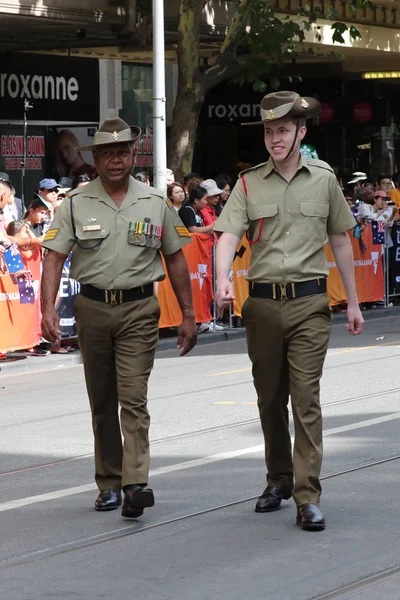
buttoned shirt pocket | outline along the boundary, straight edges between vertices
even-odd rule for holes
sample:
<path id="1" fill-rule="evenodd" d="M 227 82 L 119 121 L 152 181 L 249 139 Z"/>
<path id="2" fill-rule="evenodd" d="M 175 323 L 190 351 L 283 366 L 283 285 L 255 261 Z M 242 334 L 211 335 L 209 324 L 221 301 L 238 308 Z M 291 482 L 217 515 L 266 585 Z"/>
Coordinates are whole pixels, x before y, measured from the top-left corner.
<path id="1" fill-rule="evenodd" d="M 83 231 L 82 226 L 78 226 L 76 232 L 77 244 L 80 249 L 87 250 L 98 250 L 102 244 L 104 240 L 108 237 L 109 231 L 105 229 L 88 231 Z"/>
<path id="2" fill-rule="evenodd" d="M 329 214 L 329 203 L 325 202 L 300 201 L 301 224 L 300 231 L 301 237 L 309 239 L 320 240 L 325 240 L 327 233 L 327 222 Z"/>
<path id="3" fill-rule="evenodd" d="M 269 241 L 277 226 L 278 222 L 278 207 L 277 203 L 251 204 L 247 204 L 247 212 L 249 220 L 249 238 L 253 241 L 259 235 L 260 229 L 260 221 L 262 221 L 262 230 L 260 239 Z"/>

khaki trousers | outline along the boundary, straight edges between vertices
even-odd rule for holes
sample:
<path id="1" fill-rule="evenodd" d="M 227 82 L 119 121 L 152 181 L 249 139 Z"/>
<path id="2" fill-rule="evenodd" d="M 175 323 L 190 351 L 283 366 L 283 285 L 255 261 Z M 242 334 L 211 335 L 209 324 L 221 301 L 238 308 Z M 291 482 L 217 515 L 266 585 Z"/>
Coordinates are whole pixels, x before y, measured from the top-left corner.
<path id="1" fill-rule="evenodd" d="M 265 441 L 265 451 L 267 470 L 267 484 L 274 486 L 292 485 L 295 476 L 293 496 L 297 505 L 308 503 L 319 504 L 321 489 L 319 478 L 322 459 L 322 417 L 319 397 L 321 376 L 328 345 L 331 327 L 331 313 L 327 296 L 323 293 L 302 298 L 287 300 L 274 300 L 249 297 L 244 304 L 242 312 L 246 327 L 249 356 L 252 362 L 254 383 L 257 393 L 260 418 Z M 291 397 L 295 433 L 293 455 L 292 459 L 288 412 L 289 393 Z"/>
<path id="2" fill-rule="evenodd" d="M 149 462 L 149 441 L 148 434 L 150 419 L 147 409 L 147 390 L 149 376 L 153 366 L 156 346 L 158 341 L 158 323 L 160 311 L 156 296 L 111 307 L 112 306 L 78 295 L 75 302 L 74 309 L 85 374 L 86 384 L 91 408 L 95 447 L 95 478 L 99 489 L 119 489 L 125 485 L 148 482 Z M 120 424 L 117 405 L 121 407 Z M 121 428 L 125 440 L 122 447 Z"/>

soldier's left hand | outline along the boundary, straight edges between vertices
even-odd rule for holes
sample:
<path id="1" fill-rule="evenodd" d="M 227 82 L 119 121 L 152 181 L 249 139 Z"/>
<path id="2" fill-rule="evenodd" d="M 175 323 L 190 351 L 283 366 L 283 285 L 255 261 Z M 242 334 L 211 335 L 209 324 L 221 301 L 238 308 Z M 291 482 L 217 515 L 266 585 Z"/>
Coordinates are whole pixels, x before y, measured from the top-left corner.
<path id="1" fill-rule="evenodd" d="M 194 318 L 185 316 L 178 330 L 178 334 L 177 349 L 182 349 L 179 356 L 183 356 L 190 352 L 197 342 L 197 327 Z"/>
<path id="2" fill-rule="evenodd" d="M 347 330 L 350 335 L 359 335 L 363 329 L 364 321 L 361 311 L 358 304 L 356 306 L 352 306 L 348 305 L 347 310 L 347 315 L 348 323 L 346 327 Z"/>

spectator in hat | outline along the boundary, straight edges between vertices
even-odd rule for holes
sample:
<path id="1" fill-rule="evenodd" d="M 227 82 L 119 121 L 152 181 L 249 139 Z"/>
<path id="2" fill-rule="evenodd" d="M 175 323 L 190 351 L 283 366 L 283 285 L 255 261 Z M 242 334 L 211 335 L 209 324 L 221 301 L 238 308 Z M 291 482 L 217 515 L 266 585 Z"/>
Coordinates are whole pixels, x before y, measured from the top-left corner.
<path id="1" fill-rule="evenodd" d="M 53 178 L 43 178 L 39 183 L 38 192 L 35 194 L 51 205 L 57 203 L 59 190 L 61 186 Z"/>
<path id="2" fill-rule="evenodd" d="M 356 194 L 362 183 L 368 179 L 366 173 L 357 171 L 352 174 L 351 178 L 347 183 L 347 187 L 349 188 Z"/>
<path id="3" fill-rule="evenodd" d="M 32 233 L 38 238 L 42 238 L 46 217 L 53 209 L 53 206 L 46 202 L 43 198 L 37 197 L 31 203 L 29 207 L 24 216 L 24 220 L 28 225 Z"/>
<path id="4" fill-rule="evenodd" d="M 359 219 L 372 220 L 380 220 L 392 223 L 393 220 L 397 211 L 397 207 L 393 207 L 393 210 L 388 210 L 387 202 L 390 201 L 390 197 L 382 190 L 377 190 L 374 194 L 373 199 L 371 203 L 364 203 L 360 205 L 358 215 Z"/>
<path id="5" fill-rule="evenodd" d="M 205 226 L 210 225 L 216 221 L 217 217 L 215 209 L 219 201 L 219 196 L 224 192 L 216 184 L 215 180 L 211 179 L 207 179 L 201 183 L 201 187 L 207 191 L 207 204 L 205 208 L 201 212 Z"/>
<path id="6" fill-rule="evenodd" d="M 91 181 L 97 176 L 95 166 L 85 162 L 80 151 L 78 150 L 79 142 L 77 138 L 73 132 L 67 129 L 63 129 L 58 134 L 56 140 L 56 164 L 58 175 L 61 177 L 68 177 L 72 179 L 79 175 L 87 175 Z"/>

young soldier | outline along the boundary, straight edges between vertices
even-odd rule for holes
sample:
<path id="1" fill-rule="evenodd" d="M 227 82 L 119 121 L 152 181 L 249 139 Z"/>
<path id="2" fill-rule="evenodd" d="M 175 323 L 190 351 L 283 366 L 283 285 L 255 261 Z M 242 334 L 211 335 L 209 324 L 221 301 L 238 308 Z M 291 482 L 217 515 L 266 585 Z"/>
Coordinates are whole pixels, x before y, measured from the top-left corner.
<path id="1" fill-rule="evenodd" d="M 350 334 L 360 334 L 363 324 L 355 288 L 352 247 L 346 232 L 354 227 L 355 221 L 330 166 L 321 160 L 301 158 L 300 145 L 306 133 L 305 120 L 319 115 L 320 105 L 314 98 L 301 98 L 297 93 L 281 91 L 265 96 L 261 104 L 261 123 L 264 127 L 264 141 L 270 156 L 269 161 L 242 173 L 229 200 L 215 226 L 215 230 L 223 232 L 217 247 L 217 300 L 221 306 L 233 300 L 233 289 L 228 274 L 238 242 L 247 231 L 252 250 L 249 273 L 250 295 L 243 307 L 242 313 L 246 325 L 249 356 L 253 364 L 253 375 L 264 437 L 267 471 L 267 487 L 255 506 L 258 513 L 279 510 L 282 500 L 293 496 L 297 506 L 297 522 L 304 529 L 325 529 L 325 520 L 319 508 L 321 487 L 319 478 L 322 458 L 322 421 L 319 396 L 319 384 L 330 335 L 331 315 L 326 289 L 328 270 L 323 247 L 329 241 L 346 288 L 348 299 L 348 330 Z M 292 457 L 287 408 L 290 393 L 295 429 L 294 453 Z"/>

